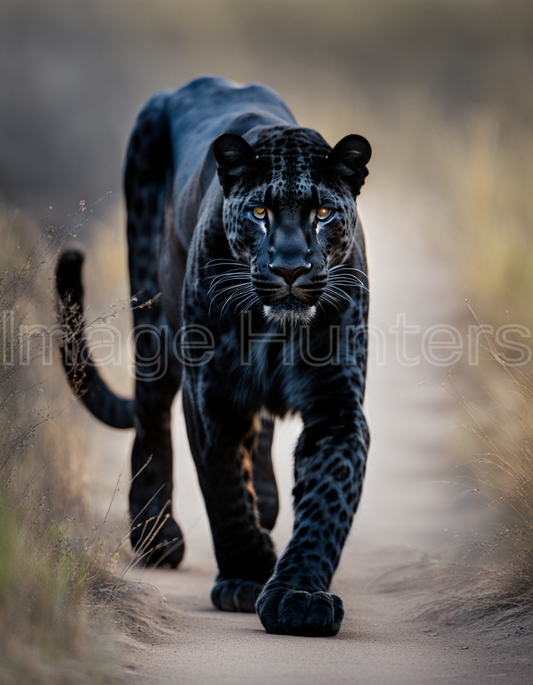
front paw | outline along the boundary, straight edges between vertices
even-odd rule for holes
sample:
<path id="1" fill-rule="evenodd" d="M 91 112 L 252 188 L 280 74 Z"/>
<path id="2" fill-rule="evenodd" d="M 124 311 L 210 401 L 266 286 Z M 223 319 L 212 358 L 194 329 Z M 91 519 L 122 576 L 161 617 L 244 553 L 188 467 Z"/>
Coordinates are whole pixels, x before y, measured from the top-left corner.
<path id="1" fill-rule="evenodd" d="M 336 595 L 320 591 L 316 592 L 311 592 L 283 587 L 266 585 L 257 601 L 256 608 L 260 619 L 267 632 L 277 634 L 293 635 L 315 637 L 324 637 L 336 635 L 339 630 L 344 614 L 342 599 Z"/>
<path id="2" fill-rule="evenodd" d="M 253 581 L 238 579 L 229 579 L 218 582 L 211 590 L 211 600 L 214 606 L 220 610 L 225 611 L 234 611 L 250 613 L 255 613 L 255 609 L 256 601 L 262 589 L 262 585 Z"/>

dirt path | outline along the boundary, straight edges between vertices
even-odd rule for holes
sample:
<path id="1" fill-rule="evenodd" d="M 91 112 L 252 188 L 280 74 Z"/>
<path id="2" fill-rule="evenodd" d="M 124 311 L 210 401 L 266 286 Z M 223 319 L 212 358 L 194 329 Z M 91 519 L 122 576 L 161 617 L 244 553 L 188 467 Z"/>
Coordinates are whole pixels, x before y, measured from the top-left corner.
<path id="1" fill-rule="evenodd" d="M 386 333 L 386 364 L 381 366 L 376 350 L 369 369 L 367 411 L 373 438 L 363 500 L 331 589 L 344 599 L 346 616 L 337 638 L 315 639 L 266 635 L 256 616 L 216 612 L 208 601 L 215 570 L 206 516 L 188 449 L 179 406 L 175 416 L 178 494 L 177 515 L 186 536 L 187 554 L 181 570 L 134 571 L 128 577 L 155 585 L 166 599 L 144 584 L 128 593 L 138 610 L 137 636 L 127 640 L 127 665 L 120 680 L 130 683 L 201 685 L 228 683 L 321 685 L 325 683 L 375 683 L 421 684 L 447 682 L 484 683 L 498 679 L 512 683 L 532 682 L 526 643 L 478 630 L 435 627 L 414 619 L 424 603 L 431 600 L 431 592 L 384 592 L 379 580 L 390 568 L 432 552 L 450 541 L 443 529 L 453 525 L 452 492 L 442 481 L 447 470 L 445 444 L 450 424 L 450 403 L 437 387 L 420 382 L 442 383 L 448 370 L 424 362 L 415 366 L 402 365 L 397 359 L 394 335 L 389 331 L 400 313 L 405 313 L 407 323 L 420 325 L 422 332 L 432 324 L 453 322 L 454 296 L 446 286 L 448 275 L 445 267 L 423 243 L 420 218 L 397 211 L 400 205 L 391 202 L 386 210 L 370 191 L 362 205 L 369 246 L 372 292 L 372 322 Z M 280 550 L 290 535 L 291 450 L 298 432 L 297 422 L 281 425 L 275 438 L 275 467 L 281 491 L 281 515 L 273 535 Z M 108 449 L 125 458 L 127 440 L 108 444 Z M 413 334 L 409 354 L 419 353 L 420 338 Z"/>

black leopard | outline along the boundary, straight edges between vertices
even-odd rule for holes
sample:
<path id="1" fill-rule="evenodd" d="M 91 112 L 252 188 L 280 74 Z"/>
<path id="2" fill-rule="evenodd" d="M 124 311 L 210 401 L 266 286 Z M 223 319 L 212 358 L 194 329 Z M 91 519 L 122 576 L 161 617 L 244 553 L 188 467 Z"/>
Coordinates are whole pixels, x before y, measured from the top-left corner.
<path id="1" fill-rule="evenodd" d="M 124 179 L 137 368 L 134 400 L 118 397 L 105 385 L 84 349 L 83 322 L 82 253 L 71 249 L 61 254 L 56 273 L 62 320 L 68 329 L 62 354 L 71 383 L 89 410 L 110 426 L 135 429 L 130 497 L 131 541 L 147 563 L 178 565 L 185 551 L 180 529 L 172 516 L 173 462 L 170 422 L 172 401 L 181 387 L 188 436 L 208 514 L 219 572 L 210 596 L 217 609 L 256 612 L 269 633 L 330 637 L 339 631 L 344 612 L 342 600 L 327 592 L 361 496 L 370 437 L 363 412 L 367 349 L 368 284 L 364 239 L 355 201 L 366 178 L 372 148 L 364 137 L 349 134 L 333 148 L 314 130 L 299 127 L 283 99 L 262 85 L 237 86 L 222 78 L 196 79 L 178 90 L 159 92 L 147 102 L 136 120 L 127 151 Z M 271 460 L 274 419 L 299 414 L 304 424 L 294 453 L 294 530 L 289 544 L 278 560 L 269 534 L 278 514 L 278 496 Z"/>

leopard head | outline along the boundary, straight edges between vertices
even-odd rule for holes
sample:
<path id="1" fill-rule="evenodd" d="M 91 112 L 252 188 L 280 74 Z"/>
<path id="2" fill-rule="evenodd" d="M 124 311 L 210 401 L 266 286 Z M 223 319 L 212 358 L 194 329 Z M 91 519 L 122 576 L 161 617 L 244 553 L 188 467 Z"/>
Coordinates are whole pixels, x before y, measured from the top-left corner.
<path id="1" fill-rule="evenodd" d="M 254 304 L 258 304 L 268 320 L 306 323 L 314 317 L 321 298 L 325 298 L 329 272 L 343 263 L 353 250 L 356 237 L 357 209 L 356 200 L 368 172 L 366 167 L 371 155 L 371 146 L 363 136 L 351 135 L 344 138 L 332 149 L 315 130 L 285 126 L 266 126 L 256 130 L 251 145 L 239 135 L 227 132 L 216 139 L 213 147 L 219 178 L 224 196 L 223 224 L 233 257 L 248 268 Z"/>

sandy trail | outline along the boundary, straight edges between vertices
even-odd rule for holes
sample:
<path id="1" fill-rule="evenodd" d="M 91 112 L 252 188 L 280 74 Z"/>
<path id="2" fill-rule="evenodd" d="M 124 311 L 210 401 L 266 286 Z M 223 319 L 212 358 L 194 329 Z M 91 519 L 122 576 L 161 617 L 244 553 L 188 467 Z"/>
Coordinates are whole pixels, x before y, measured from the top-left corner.
<path id="1" fill-rule="evenodd" d="M 133 684 L 254 684 L 392 683 L 421 684 L 447 682 L 486 683 L 496 678 L 514 683 L 531 682 L 531 669 L 526 642 L 511 642 L 482 630 L 434 627 L 415 619 L 424 602 L 431 601 L 431 591 L 385 592 L 379 580 L 391 568 L 433 551 L 450 541 L 443 529 L 454 526 L 451 488 L 442 482 L 448 472 L 445 443 L 449 429 L 451 403 L 437 387 L 446 377 L 447 369 L 433 366 L 423 360 L 417 366 L 405 366 L 397 360 L 395 337 L 388 328 L 396 323 L 397 313 L 405 313 L 407 323 L 420 325 L 422 334 L 432 324 L 453 322 L 456 303 L 446 283 L 450 276 L 446 266 L 424 243 L 421 217 L 398 211 L 400 200 L 383 208 L 380 197 L 369 188 L 361 204 L 368 242 L 372 296 L 372 323 L 386 333 L 386 365 L 382 365 L 375 346 L 369 369 L 367 413 L 373 437 L 363 499 L 331 589 L 344 599 L 346 614 L 341 630 L 336 638 L 316 639 L 267 635 L 255 615 L 224 613 L 213 610 L 208 597 L 216 571 L 204 507 L 188 448 L 180 407 L 176 406 L 174 439 L 176 448 L 177 517 L 186 535 L 187 555 L 180 570 L 135 570 L 127 577 L 155 585 L 166 599 L 149 586 L 134 586 L 127 596 L 137 607 L 136 637 L 126 640 L 127 663 L 119 680 Z M 297 421 L 278 426 L 273 457 L 281 495 L 281 513 L 273 537 L 281 551 L 291 530 L 291 452 L 298 433 Z M 106 441 L 110 461 L 125 460 L 129 436 Z M 420 337 L 413 334 L 409 354 L 419 353 Z"/>

